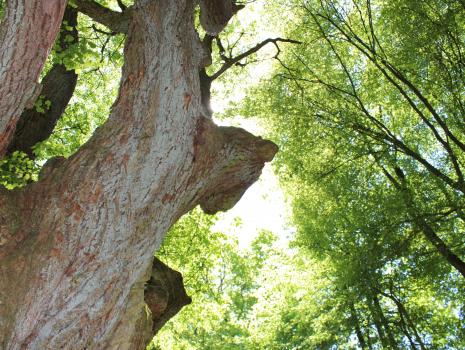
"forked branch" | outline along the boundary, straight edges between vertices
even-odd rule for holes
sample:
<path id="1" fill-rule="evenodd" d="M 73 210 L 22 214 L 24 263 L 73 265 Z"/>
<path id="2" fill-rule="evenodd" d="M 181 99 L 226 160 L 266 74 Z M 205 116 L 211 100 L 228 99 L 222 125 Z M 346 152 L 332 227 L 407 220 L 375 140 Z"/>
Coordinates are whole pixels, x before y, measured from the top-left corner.
<path id="1" fill-rule="evenodd" d="M 257 52 L 262 48 L 268 44 L 272 43 L 277 49 L 277 54 L 274 56 L 276 59 L 280 52 L 280 49 L 278 43 L 282 42 L 283 43 L 301 44 L 301 42 L 295 40 L 283 38 L 270 38 L 263 41 L 246 51 L 234 57 L 226 57 L 223 52 L 222 58 L 223 58 L 225 62 L 219 70 L 210 77 L 212 81 L 219 77 L 230 68 L 235 65 L 239 65 L 241 61 Z"/>

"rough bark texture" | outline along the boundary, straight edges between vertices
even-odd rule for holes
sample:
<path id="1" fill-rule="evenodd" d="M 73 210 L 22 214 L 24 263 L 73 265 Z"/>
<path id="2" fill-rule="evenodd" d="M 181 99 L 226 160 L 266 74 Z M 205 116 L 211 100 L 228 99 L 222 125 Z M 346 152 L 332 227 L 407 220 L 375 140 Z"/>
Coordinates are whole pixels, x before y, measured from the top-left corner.
<path id="1" fill-rule="evenodd" d="M 233 2 L 230 0 L 200 0 L 200 11 L 201 9 L 200 20 L 202 25 L 208 34 L 212 35 L 216 35 L 223 30 L 226 25 L 233 14 Z"/>
<path id="2" fill-rule="evenodd" d="M 151 313 L 152 323 L 152 327 L 150 335 L 157 333 L 168 320 L 178 313 L 181 308 L 191 303 L 191 299 L 186 293 L 183 282 L 182 275 L 178 272 L 172 269 L 155 257 L 152 266 L 151 276 L 145 287 L 144 299 Z"/>
<path id="3" fill-rule="evenodd" d="M 108 120 L 76 154 L 67 159 L 61 158 L 50 160 L 44 167 L 39 181 L 20 191 L 0 191 L 0 348 L 11 349 L 135 349 L 144 347 L 153 322 L 144 300 L 145 283 L 150 279 L 154 251 L 160 244 L 165 233 L 178 218 L 198 204 L 210 213 L 231 208 L 258 177 L 265 162 L 272 159 L 277 150 L 276 146 L 241 129 L 216 126 L 205 112 L 201 99 L 199 71 L 208 60 L 193 25 L 194 0 L 140 0 L 132 9 L 125 49 L 125 60 L 119 94 Z"/>
<path id="4" fill-rule="evenodd" d="M 7 2 L 7 6 L 0 29 L 0 141 L 0 157 L 4 154 L 15 129 L 18 118 L 27 106 L 32 106 L 41 90 L 37 80 L 54 41 L 58 33 L 67 0 L 12 0 Z"/>
<path id="5" fill-rule="evenodd" d="M 43 100 L 51 103 L 49 108 L 44 107 L 44 111 L 39 111 L 34 107 L 27 109 L 22 113 L 17 125 L 14 135 L 8 146 L 7 153 L 11 153 L 15 151 L 21 151 L 27 153 L 31 158 L 34 157 L 32 147 L 37 143 L 46 140 L 51 134 L 59 119 L 63 113 L 73 94 L 77 83 L 77 75 L 74 70 L 69 70 L 62 64 L 56 63 L 45 76 L 41 82 L 42 87 L 40 92 L 40 96 Z M 65 51 L 70 45 L 78 42 L 78 34 L 76 29 L 78 12 L 71 7 L 67 7 L 63 19 L 67 24 L 62 27 L 59 40 L 59 44 L 61 51 Z M 69 31 L 67 27 L 73 27 Z M 69 42 L 69 38 L 74 39 Z"/>

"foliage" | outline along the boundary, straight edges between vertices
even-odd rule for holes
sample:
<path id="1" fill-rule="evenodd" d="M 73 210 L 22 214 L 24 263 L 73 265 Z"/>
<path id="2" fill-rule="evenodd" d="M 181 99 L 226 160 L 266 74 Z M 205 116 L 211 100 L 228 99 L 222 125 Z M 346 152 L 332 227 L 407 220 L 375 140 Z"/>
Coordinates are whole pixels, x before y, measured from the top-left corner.
<path id="1" fill-rule="evenodd" d="M 187 292 L 194 301 L 164 327 L 151 346 L 155 349 L 249 349 L 253 348 L 253 341 L 250 337 L 250 317 L 258 301 L 259 280 L 257 278 L 264 269 L 264 262 L 271 253 L 271 247 L 276 238 L 269 232 L 262 232 L 246 251 L 240 251 L 236 240 L 218 232 L 211 232 L 215 220 L 205 215 L 200 210 L 196 210 L 180 220 L 168 234 L 157 255 L 163 261 L 182 272 Z"/>
<path id="2" fill-rule="evenodd" d="M 305 250 L 320 263 L 329 263 L 332 286 L 325 291 L 322 304 L 327 303 L 334 314 L 327 312 L 320 326 L 332 334 L 326 343 L 306 343 L 307 348 L 352 348 L 345 341 L 353 338 L 361 348 L 463 348 L 464 287 L 463 274 L 463 194 L 463 93 L 464 7 L 456 1 L 353 1 L 296 1 L 294 11 L 299 21 L 287 35 L 304 43 L 288 52 L 271 82 L 254 90 L 239 111 L 247 116 L 260 115 L 271 127 L 271 134 L 281 149 L 276 166 L 283 185 L 293 202 L 293 216 L 297 231 L 295 246 Z M 312 339 L 310 329 L 301 339 Z"/>
<path id="3" fill-rule="evenodd" d="M 25 185 L 29 182 L 33 180 L 37 180 L 39 168 L 34 162 L 27 157 L 27 155 L 21 152 L 16 151 L 10 155 L 0 160 L 0 184 L 4 184 L 7 189 L 13 189 L 17 187 L 21 187 Z"/>

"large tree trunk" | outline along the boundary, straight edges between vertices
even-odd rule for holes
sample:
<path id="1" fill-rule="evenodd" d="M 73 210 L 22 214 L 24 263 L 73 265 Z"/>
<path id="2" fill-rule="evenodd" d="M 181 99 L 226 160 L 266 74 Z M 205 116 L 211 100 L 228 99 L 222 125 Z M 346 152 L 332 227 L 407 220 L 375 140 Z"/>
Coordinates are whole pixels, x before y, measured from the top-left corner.
<path id="1" fill-rule="evenodd" d="M 241 129 L 215 126 L 202 104 L 198 71 L 209 61 L 193 25 L 195 0 L 141 0 L 132 8 L 125 50 L 125 60 L 119 94 L 108 120 L 78 152 L 68 159 L 53 159 L 45 165 L 39 181 L 20 191 L 0 191 L 0 347 L 7 349 L 105 349 L 109 348 L 128 349 L 143 348 L 154 325 L 144 301 L 144 287 L 152 272 L 153 255 L 170 226 L 182 215 L 199 204 L 208 214 L 231 208 L 258 177 L 265 162 L 272 159 L 277 150 L 274 144 L 256 137 Z M 209 32 L 223 28 L 227 21 L 215 11 L 215 5 L 224 1 L 204 0 L 204 19 L 214 14 L 208 21 Z"/>

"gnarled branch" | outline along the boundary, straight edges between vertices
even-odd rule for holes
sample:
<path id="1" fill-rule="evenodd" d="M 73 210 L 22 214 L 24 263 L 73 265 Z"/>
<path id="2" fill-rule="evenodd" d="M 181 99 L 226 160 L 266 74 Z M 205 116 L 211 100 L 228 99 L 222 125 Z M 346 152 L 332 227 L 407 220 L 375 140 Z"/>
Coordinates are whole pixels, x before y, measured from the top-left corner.
<path id="1" fill-rule="evenodd" d="M 132 290 L 130 294 L 126 309 L 124 311 L 124 318 L 117 328 L 108 348 L 121 348 L 125 342 L 128 349 L 145 349 L 147 345 L 158 331 L 174 316 L 185 306 L 191 303 L 191 298 L 186 294 L 181 273 L 172 269 L 157 258 L 155 257 L 147 273 L 141 280 Z M 126 338 L 125 329 L 131 321 L 135 322 L 135 330 L 130 339 Z"/>
<path id="2" fill-rule="evenodd" d="M 277 146 L 272 142 L 253 135 L 243 129 L 234 127 L 217 127 L 210 119 L 202 117 L 197 120 L 197 133 L 194 143 L 194 154 L 196 166 L 203 168 L 211 163 L 212 169 L 207 178 L 198 202 L 206 214 L 213 214 L 219 211 L 225 211 L 230 209 L 238 202 L 249 186 L 257 180 L 265 163 L 271 161 L 278 150 Z"/>
<path id="3" fill-rule="evenodd" d="M 181 273 L 172 269 L 157 258 L 155 256 L 152 266 L 151 276 L 145 287 L 144 294 L 145 301 L 151 312 L 152 324 L 152 335 L 156 334 L 166 322 L 179 312 L 183 307 L 191 303 L 191 298 L 186 294 Z"/>
<path id="4" fill-rule="evenodd" d="M 232 16 L 233 15 L 232 8 L 232 0 L 204 0 L 200 2 L 200 8 L 201 12 L 200 17 L 200 21 L 203 27 L 208 34 L 212 35 L 216 35 L 222 31 Z"/>

